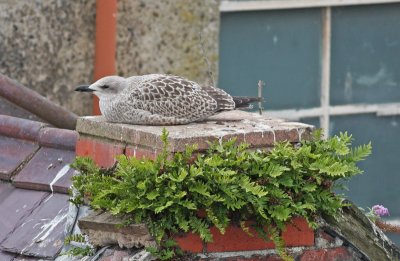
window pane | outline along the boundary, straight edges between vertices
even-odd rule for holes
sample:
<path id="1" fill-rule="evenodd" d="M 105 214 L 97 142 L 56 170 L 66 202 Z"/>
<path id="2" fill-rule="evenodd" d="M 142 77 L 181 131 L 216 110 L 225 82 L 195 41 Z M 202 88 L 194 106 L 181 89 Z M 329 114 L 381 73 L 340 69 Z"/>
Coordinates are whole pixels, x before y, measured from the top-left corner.
<path id="1" fill-rule="evenodd" d="M 339 104 L 354 103 L 365 103 L 400 102 L 400 96 L 400 4 L 392 4 L 388 5 L 374 5 L 332 8 L 332 61 L 331 84 L 331 103 L 335 105 Z"/>
<path id="2" fill-rule="evenodd" d="M 359 206 L 365 208 L 377 204 L 382 204 L 389 208 L 392 217 L 400 217 L 400 198 L 399 194 L 400 174 L 400 141 L 399 137 L 400 131 L 400 116 L 396 117 L 377 117 L 374 115 L 370 114 L 368 115 L 347 116 L 339 117 L 332 117 L 331 122 L 331 133 L 337 134 L 341 131 L 348 131 L 355 139 L 354 144 L 365 144 L 372 140 L 372 154 L 364 161 L 360 165 L 361 169 L 365 170 L 364 174 L 354 177 L 348 184 L 349 191 L 345 193 L 353 201 Z"/>
<path id="3" fill-rule="evenodd" d="M 316 128 L 320 128 L 320 122 L 319 118 L 306 118 L 304 119 L 300 119 L 300 122 L 311 125 L 315 126 Z"/>
<path id="4" fill-rule="evenodd" d="M 235 95 L 257 95 L 257 86 L 258 80 L 266 81 L 265 96 L 265 109 L 301 108 L 319 106 L 320 67 L 321 9 L 297 9 L 295 10 L 283 10 L 221 13 L 219 82 L 220 87 Z"/>

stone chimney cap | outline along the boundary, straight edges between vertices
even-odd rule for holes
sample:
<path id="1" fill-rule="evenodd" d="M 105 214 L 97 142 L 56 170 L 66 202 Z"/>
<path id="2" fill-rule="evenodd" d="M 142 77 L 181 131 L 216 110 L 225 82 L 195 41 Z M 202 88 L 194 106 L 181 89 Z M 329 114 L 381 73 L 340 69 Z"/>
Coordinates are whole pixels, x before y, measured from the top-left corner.
<path id="1" fill-rule="evenodd" d="M 304 139 L 308 138 L 314 127 L 310 125 L 294 122 L 286 122 L 280 119 L 273 119 L 253 113 L 240 111 L 227 111 L 214 116 L 207 119 L 207 121 L 192 123 L 187 125 L 165 126 L 156 126 L 134 125 L 111 123 L 105 121 L 104 117 L 100 116 L 79 117 L 77 124 L 77 130 L 81 135 L 90 136 L 112 140 L 131 145 L 161 149 L 162 143 L 160 138 L 163 128 L 166 128 L 169 132 L 170 151 L 182 151 L 186 145 L 197 144 L 199 150 L 205 150 L 208 146 L 206 141 L 225 140 L 235 137 L 240 142 L 246 142 L 253 148 L 273 146 L 274 143 L 280 141 L 288 141 L 294 143 Z"/>

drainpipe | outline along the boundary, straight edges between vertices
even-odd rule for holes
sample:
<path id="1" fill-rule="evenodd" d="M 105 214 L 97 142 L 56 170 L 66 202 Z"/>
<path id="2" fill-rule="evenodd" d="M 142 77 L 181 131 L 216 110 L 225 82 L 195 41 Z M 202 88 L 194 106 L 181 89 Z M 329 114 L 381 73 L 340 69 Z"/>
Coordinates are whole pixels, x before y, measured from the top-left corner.
<path id="1" fill-rule="evenodd" d="M 116 42 L 117 8 L 117 0 L 96 0 L 96 20 L 95 43 L 95 53 L 94 76 L 95 81 L 105 76 L 116 74 Z M 93 96 L 93 115 L 99 115 L 100 113 L 97 96 Z"/>

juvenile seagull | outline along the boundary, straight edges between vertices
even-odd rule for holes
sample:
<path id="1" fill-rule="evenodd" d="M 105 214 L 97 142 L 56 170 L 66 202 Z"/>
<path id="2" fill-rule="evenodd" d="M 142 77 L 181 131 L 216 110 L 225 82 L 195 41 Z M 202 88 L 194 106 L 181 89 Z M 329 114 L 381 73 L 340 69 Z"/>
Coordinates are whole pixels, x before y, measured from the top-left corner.
<path id="1" fill-rule="evenodd" d="M 102 78 L 90 85 L 82 85 L 77 87 L 74 91 L 87 92 L 93 92 L 100 100 L 99 107 L 106 120 L 111 122 L 146 125 L 172 125 L 185 124 L 196 121 L 202 120 L 220 111 L 233 110 L 236 108 L 248 108 L 251 102 L 259 101 L 259 98 L 245 97 L 233 97 L 221 89 L 209 86 L 201 86 L 197 83 L 178 76 L 158 74 L 151 74 L 140 76 L 134 76 L 127 78 L 116 76 L 109 76 Z"/>

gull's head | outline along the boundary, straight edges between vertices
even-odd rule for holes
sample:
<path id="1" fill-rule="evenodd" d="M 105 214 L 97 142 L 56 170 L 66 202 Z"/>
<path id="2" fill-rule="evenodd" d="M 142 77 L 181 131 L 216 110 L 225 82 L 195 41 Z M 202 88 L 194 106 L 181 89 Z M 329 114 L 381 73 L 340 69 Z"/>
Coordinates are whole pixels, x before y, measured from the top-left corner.
<path id="1" fill-rule="evenodd" d="M 81 85 L 76 88 L 75 91 L 84 92 L 92 92 L 101 99 L 102 98 L 110 98 L 120 93 L 126 88 L 128 87 L 128 83 L 127 79 L 119 76 L 107 76 L 100 79 L 94 83 L 90 85 Z"/>

